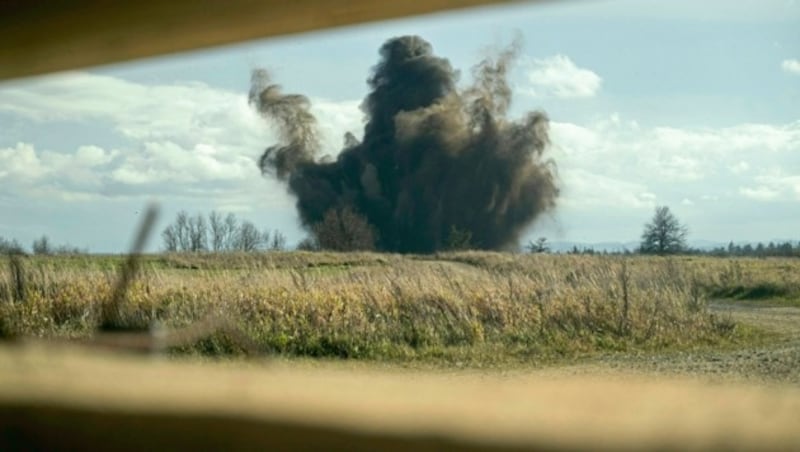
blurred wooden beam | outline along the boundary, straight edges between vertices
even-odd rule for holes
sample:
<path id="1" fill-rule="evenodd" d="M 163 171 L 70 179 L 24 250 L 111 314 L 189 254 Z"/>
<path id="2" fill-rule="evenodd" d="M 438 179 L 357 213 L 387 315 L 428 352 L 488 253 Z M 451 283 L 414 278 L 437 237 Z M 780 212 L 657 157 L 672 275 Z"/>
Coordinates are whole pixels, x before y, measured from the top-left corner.
<path id="1" fill-rule="evenodd" d="M 407 16 L 488 4 L 508 3 L 514 0 L 435 0 L 415 1 L 359 0 L 341 1 L 319 0 L 147 0 L 125 1 L 97 0 L 0 0 L 0 80 L 146 57 L 254 39 Z"/>
<path id="2" fill-rule="evenodd" d="M 546 450 L 550 451 L 599 450 L 799 450 L 800 389 L 791 385 L 758 386 L 609 372 L 580 375 L 568 367 L 540 372 L 533 370 L 412 370 L 362 362 L 260 361 L 218 363 L 101 353 L 64 346 L 30 344 L 16 347 L 0 345 L 0 450 L 217 450 L 475 451 Z"/>

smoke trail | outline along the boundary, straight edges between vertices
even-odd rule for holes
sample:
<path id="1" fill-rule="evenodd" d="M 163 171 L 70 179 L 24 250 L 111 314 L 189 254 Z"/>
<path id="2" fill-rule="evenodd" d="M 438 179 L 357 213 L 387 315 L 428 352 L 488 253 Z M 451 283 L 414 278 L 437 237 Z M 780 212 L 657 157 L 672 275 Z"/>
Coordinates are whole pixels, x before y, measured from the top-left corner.
<path id="1" fill-rule="evenodd" d="M 334 162 L 318 161 L 319 142 L 309 101 L 302 95 L 284 95 L 263 70 L 254 71 L 249 99 L 259 112 L 278 127 L 281 143 L 267 148 L 260 160 L 261 170 L 287 182 L 291 193 L 295 194 L 300 218 L 309 229 L 321 220 L 329 209 L 349 208 L 361 214 L 378 231 L 377 249 L 401 252 L 431 252 L 445 248 L 454 231 L 469 231 L 473 248 L 501 249 L 514 245 L 523 229 L 544 212 L 554 208 L 558 194 L 554 175 L 555 165 L 542 157 L 548 141 L 548 119 L 543 112 L 530 112 L 517 121 L 506 117 L 513 96 L 505 76 L 519 49 L 516 44 L 473 67 L 473 85 L 460 91 L 456 86 L 458 75 L 447 60 L 434 55 L 430 44 L 416 35 L 389 39 L 380 49 L 381 58 L 368 81 L 371 91 L 361 106 L 367 118 L 362 143 L 346 132 L 344 147 Z"/>

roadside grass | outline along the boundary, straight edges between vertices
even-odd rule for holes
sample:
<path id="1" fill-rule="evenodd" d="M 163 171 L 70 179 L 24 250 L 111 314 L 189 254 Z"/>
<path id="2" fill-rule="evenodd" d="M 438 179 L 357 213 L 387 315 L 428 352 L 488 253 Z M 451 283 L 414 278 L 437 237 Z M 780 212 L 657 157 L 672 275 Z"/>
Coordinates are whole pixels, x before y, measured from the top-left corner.
<path id="1" fill-rule="evenodd" d="M 706 264 L 704 279 L 704 289 L 712 300 L 731 300 L 741 303 L 756 306 L 787 306 L 800 307 L 800 260 L 788 258 L 769 258 L 765 259 L 749 258 L 728 259 Z"/>
<path id="2" fill-rule="evenodd" d="M 791 307 L 800 308 L 800 297 L 796 294 L 788 293 L 781 291 L 776 291 L 771 287 L 765 287 L 758 286 L 754 287 L 735 287 L 726 292 L 715 294 L 714 299 L 719 302 L 733 302 L 739 305 L 755 307 Z"/>
<path id="3" fill-rule="evenodd" d="M 774 295 L 797 301 L 799 261 L 781 260 L 599 256 L 536 255 L 476 252 L 446 253 L 433 256 L 403 256 L 372 253 L 328 253 L 282 252 L 255 254 L 155 255 L 142 258 L 140 275 L 129 290 L 120 317 L 125 326 L 147 328 L 156 322 L 169 327 L 183 327 L 215 315 L 233 320 L 262 350 L 281 356 L 421 363 L 476 367 L 561 362 L 608 353 L 647 353 L 715 347 L 724 348 L 770 340 L 769 334 L 708 311 L 707 302 L 722 295 L 759 300 L 775 300 Z M 89 337 L 98 323 L 102 304 L 109 299 L 123 258 L 118 256 L 24 257 L 24 296 L 15 295 L 12 264 L 0 260 L 0 317 L 5 335 L 60 339 Z M 242 352 L 236 342 L 220 332 L 198 342 L 174 348 L 171 353 L 207 356 L 231 356 Z"/>

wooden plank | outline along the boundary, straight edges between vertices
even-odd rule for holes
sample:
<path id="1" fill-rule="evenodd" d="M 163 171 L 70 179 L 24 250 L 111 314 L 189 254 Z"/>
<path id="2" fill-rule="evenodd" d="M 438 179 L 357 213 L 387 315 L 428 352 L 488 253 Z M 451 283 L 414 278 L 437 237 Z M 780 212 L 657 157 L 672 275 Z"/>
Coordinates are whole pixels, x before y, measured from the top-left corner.
<path id="1" fill-rule="evenodd" d="M 342 1 L 316 0 L 149 0 L 125 1 L 91 0 L 0 0 L 0 28 L 3 37 L 0 41 L 0 80 L 68 69 L 122 61 L 254 39 L 408 16 L 489 4 L 508 3 L 513 0 L 450 0 L 394 1 L 358 0 Z"/>
<path id="2" fill-rule="evenodd" d="M 789 386 L 760 387 L 726 383 L 709 384 L 690 379 L 656 378 L 636 374 L 570 375 L 564 372 L 554 375 L 533 371 L 420 371 L 357 363 L 256 361 L 219 364 L 98 353 L 64 346 L 0 346 L 0 450 L 98 449 L 115 450 L 191 450 L 202 449 L 255 450 L 800 450 L 800 389 Z"/>

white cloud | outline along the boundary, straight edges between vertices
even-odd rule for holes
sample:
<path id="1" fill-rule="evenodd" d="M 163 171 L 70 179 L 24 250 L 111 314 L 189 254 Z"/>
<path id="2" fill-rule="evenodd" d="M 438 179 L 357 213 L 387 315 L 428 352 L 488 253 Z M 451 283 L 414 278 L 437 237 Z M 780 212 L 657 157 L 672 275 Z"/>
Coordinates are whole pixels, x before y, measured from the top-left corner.
<path id="1" fill-rule="evenodd" d="M 657 196 L 649 190 L 645 184 L 628 181 L 600 174 L 584 169 L 575 169 L 569 168 L 560 172 L 564 188 L 562 195 L 562 202 L 573 207 L 603 207 L 615 209 L 652 209 L 656 204 Z"/>
<path id="2" fill-rule="evenodd" d="M 113 157 L 113 155 L 96 146 L 88 145 L 90 146 L 82 146 L 77 149 L 75 156 L 76 161 L 85 166 L 89 167 L 93 167 L 109 163 Z"/>
<path id="3" fill-rule="evenodd" d="M 712 152 L 722 154 L 736 151 L 751 150 L 779 152 L 794 149 L 800 139 L 800 121 L 784 125 L 758 124 L 742 124 L 732 127 L 714 129 L 710 128 L 684 129 L 669 127 L 658 127 L 653 130 L 653 138 L 659 142 L 663 148 L 675 151 L 687 150 L 696 153 L 705 153 Z"/>
<path id="4" fill-rule="evenodd" d="M 747 162 L 743 161 L 739 161 L 729 167 L 730 171 L 735 174 L 741 174 L 749 170 L 750 166 Z"/>
<path id="5" fill-rule="evenodd" d="M 318 125 L 322 140 L 322 148 L 324 153 L 334 156 L 342 149 L 344 141 L 344 132 L 351 132 L 360 140 L 363 135 L 363 119 L 364 115 L 360 108 L 361 101 L 353 101 L 335 102 L 325 99 L 313 98 L 311 111 L 318 120 Z"/>
<path id="6" fill-rule="evenodd" d="M 551 124 L 552 155 L 562 175 L 564 189 L 562 198 L 567 203 L 618 209 L 649 208 L 656 202 L 642 193 L 654 194 L 660 203 L 674 206 L 689 200 L 713 202 L 744 196 L 752 200 L 785 200 L 800 199 L 800 176 L 791 176 L 800 173 L 800 121 L 783 125 L 745 124 L 719 129 L 661 127 L 645 128 L 616 114 L 585 125 L 557 122 Z M 770 168 L 782 168 L 784 172 L 778 174 Z"/>
<path id="7" fill-rule="evenodd" d="M 44 176 L 48 172 L 31 144 L 24 143 L 17 143 L 16 147 L 0 149 L 0 180 L 8 180 L 12 183 L 16 181 L 35 181 Z"/>
<path id="8" fill-rule="evenodd" d="M 100 188 L 104 165 L 110 161 L 110 153 L 96 147 L 82 147 L 73 153 L 59 153 L 37 150 L 32 143 L 19 143 L 15 146 L 0 150 L 0 182 L 10 193 L 19 192 L 41 195 L 54 195 L 60 199 L 76 199 L 80 193 L 88 194 Z"/>
<path id="9" fill-rule="evenodd" d="M 800 60 L 794 59 L 787 59 L 782 61 L 781 66 L 783 70 L 791 74 L 800 75 Z"/>
<path id="10" fill-rule="evenodd" d="M 540 97 L 577 98 L 594 97 L 602 86 L 602 78 L 591 70 L 578 67 L 568 56 L 560 54 L 542 59 L 534 59 L 527 64 L 531 67 L 526 74 L 530 86 L 522 90 L 528 94 Z"/>
<path id="11" fill-rule="evenodd" d="M 657 164 L 660 177 L 676 181 L 695 181 L 703 179 L 712 169 L 703 167 L 703 162 L 695 156 L 687 155 L 670 155 L 660 154 L 660 159 Z"/>
<path id="12" fill-rule="evenodd" d="M 56 149 L 39 149 L 32 143 L 21 143 L 12 148 L 0 149 L 0 183 L 14 185 L 17 190 L 72 200 L 95 196 L 166 195 L 207 198 L 211 195 L 221 204 L 237 205 L 246 204 L 240 197 L 246 192 L 263 199 L 265 190 L 270 192 L 269 196 L 286 196 L 276 183 L 262 178 L 256 164 L 257 157 L 264 148 L 276 141 L 276 134 L 248 104 L 246 94 L 219 89 L 197 82 L 151 85 L 140 84 L 118 78 L 88 73 L 75 72 L 35 79 L 21 85 L 0 88 L 0 111 L 44 125 L 51 122 L 76 122 L 91 131 L 95 122 L 99 132 L 110 126 L 129 143 L 111 151 L 97 146 L 91 136 L 71 138 L 86 140 L 77 147 Z M 334 155 L 341 147 L 343 129 L 359 135 L 362 115 L 357 102 L 334 102 L 323 99 L 314 99 L 312 110 L 319 120 L 323 150 Z"/>
<path id="13" fill-rule="evenodd" d="M 794 172 L 789 174 L 780 167 L 773 167 L 761 171 L 753 180 L 757 185 L 755 188 L 745 187 L 739 191 L 744 196 L 751 199 L 765 201 L 788 199 L 800 200 L 800 175 Z"/>
<path id="14" fill-rule="evenodd" d="M 778 199 L 780 192 L 772 188 L 764 186 L 754 187 L 755 188 L 745 187 L 742 188 L 738 191 L 746 198 L 758 201 L 772 201 Z"/>

